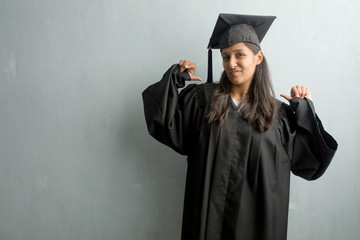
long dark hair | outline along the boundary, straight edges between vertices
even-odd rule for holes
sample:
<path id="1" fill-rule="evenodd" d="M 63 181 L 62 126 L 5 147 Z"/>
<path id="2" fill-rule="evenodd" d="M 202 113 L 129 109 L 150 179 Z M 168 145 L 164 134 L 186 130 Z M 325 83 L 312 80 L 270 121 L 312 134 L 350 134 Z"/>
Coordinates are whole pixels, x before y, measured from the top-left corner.
<path id="1" fill-rule="evenodd" d="M 256 66 L 255 72 L 247 96 L 247 103 L 242 106 L 240 113 L 242 118 L 247 120 L 250 125 L 251 125 L 261 132 L 266 131 L 271 125 L 275 112 L 275 104 L 274 91 L 272 86 L 268 66 L 264 56 L 262 62 Z M 219 121 L 220 125 L 224 124 L 227 121 L 227 117 L 231 106 L 231 95 L 230 97 L 231 84 L 225 71 L 221 75 L 220 81 L 212 96 L 209 112 L 207 118 L 209 123 L 216 121 Z M 253 43 L 243 43 L 256 55 L 261 49 L 254 44 Z"/>

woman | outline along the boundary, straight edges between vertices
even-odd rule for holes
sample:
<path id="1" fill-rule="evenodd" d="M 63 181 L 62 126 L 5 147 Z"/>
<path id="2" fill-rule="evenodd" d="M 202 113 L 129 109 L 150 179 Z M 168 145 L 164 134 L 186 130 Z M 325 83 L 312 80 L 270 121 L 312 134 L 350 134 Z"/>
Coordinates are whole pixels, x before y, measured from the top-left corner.
<path id="1" fill-rule="evenodd" d="M 147 88 L 143 93 L 145 115 L 149 133 L 159 141 L 169 146 L 179 153 L 188 156 L 188 165 L 183 216 L 182 240 L 220 240 L 250 239 L 279 240 L 286 239 L 289 198 L 290 172 L 308 180 L 315 180 L 323 174 L 330 162 L 337 148 L 337 143 L 323 128 L 319 118 L 315 113 L 309 90 L 301 86 L 292 87 L 290 96 L 284 94 L 280 95 L 290 101 L 288 105 L 274 98 L 265 57 L 260 47 L 260 42 L 274 19 L 270 17 L 225 14 L 220 14 L 209 47 L 221 49 L 224 70 L 219 83 L 190 84 L 178 94 L 178 89 L 184 87 L 186 80 L 201 81 L 200 77 L 195 76 L 196 64 L 190 61 L 182 60 L 170 68 L 159 82 Z"/>

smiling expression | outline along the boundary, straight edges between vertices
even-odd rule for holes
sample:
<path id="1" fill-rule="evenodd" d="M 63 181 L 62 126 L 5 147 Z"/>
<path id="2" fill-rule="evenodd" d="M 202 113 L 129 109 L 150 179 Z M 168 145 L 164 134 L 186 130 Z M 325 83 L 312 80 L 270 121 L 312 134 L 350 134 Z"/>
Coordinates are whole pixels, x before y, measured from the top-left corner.
<path id="1" fill-rule="evenodd" d="M 226 73 L 230 81 L 232 86 L 240 86 L 248 88 L 250 85 L 254 75 L 255 71 L 257 65 L 260 64 L 263 58 L 263 54 L 261 50 L 256 54 L 253 53 L 251 49 L 250 49 L 243 43 L 239 43 L 223 49 L 222 48 L 221 53 L 223 61 L 223 66 Z"/>

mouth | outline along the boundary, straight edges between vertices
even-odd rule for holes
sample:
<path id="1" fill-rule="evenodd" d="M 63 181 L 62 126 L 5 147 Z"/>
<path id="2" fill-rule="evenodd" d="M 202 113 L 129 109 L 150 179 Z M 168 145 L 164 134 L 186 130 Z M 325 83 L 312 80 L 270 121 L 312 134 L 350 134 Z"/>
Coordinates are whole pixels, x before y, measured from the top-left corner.
<path id="1" fill-rule="evenodd" d="M 233 75 L 237 75 L 242 71 L 238 70 L 234 70 L 229 72 L 231 73 L 229 74 Z"/>

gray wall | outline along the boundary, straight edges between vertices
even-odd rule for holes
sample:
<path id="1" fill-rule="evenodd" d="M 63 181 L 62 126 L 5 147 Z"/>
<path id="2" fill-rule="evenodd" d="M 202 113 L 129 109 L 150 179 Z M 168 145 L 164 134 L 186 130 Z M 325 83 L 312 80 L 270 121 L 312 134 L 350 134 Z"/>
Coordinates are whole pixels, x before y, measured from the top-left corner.
<path id="1" fill-rule="evenodd" d="M 327 130 L 338 140 L 340 147 L 332 164 L 322 178 L 314 182 L 308 182 L 293 176 L 288 235 L 290 240 L 329 239 L 359 239 L 360 165 L 357 155 L 360 145 L 358 141 L 360 113 L 357 101 L 360 88 L 360 53 L 359 42 L 360 2 L 356 0 L 334 1 L 287 1 L 185 0 L 181 1 L 149 0 L 0 0 L 0 240 L 59 240 L 65 239 L 88 240 L 96 239 L 113 240 L 158 240 L 179 239 L 186 166 L 186 160 L 148 136 L 143 115 L 141 92 L 148 85 L 160 79 L 165 70 L 180 59 L 190 59 L 198 63 L 198 74 L 206 79 L 206 47 L 219 12 L 274 15 L 278 16 L 262 45 L 269 62 L 277 95 L 289 92 L 291 85 L 300 84 L 310 87 L 317 110 Z M 217 52 L 214 56 L 215 77 L 219 76 L 221 69 L 221 59 Z"/>

